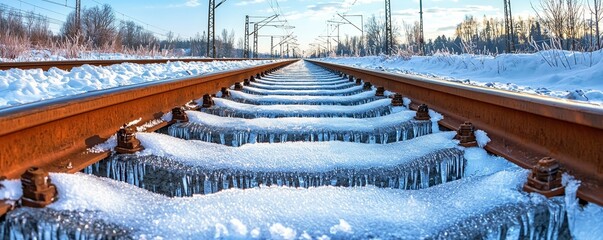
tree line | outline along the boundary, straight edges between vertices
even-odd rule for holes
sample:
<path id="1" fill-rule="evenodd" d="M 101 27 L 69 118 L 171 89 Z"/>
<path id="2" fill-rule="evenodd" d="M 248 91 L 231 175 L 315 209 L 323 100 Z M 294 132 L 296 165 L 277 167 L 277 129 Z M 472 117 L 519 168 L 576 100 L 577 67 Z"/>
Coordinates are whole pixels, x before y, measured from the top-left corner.
<path id="1" fill-rule="evenodd" d="M 600 49 L 603 45 L 600 31 L 600 27 L 603 16 L 603 0 L 542 0 L 532 6 L 536 16 L 526 18 L 518 17 L 513 17 L 513 31 L 511 35 L 514 52 L 533 52 L 545 49 L 558 49 L 578 51 L 595 51 Z M 487 16 L 477 17 L 468 15 L 462 22 L 457 25 L 452 36 L 441 35 L 423 42 L 424 49 L 421 48 L 420 30 L 419 23 L 415 22 L 411 24 L 405 23 L 394 29 L 394 51 L 402 55 L 421 54 L 423 50 L 428 54 L 439 52 L 482 54 L 494 54 L 506 52 L 507 37 L 504 20 Z M 315 45 L 312 56 L 361 56 L 381 54 L 385 52 L 385 22 L 372 15 L 365 25 L 365 37 L 351 36 L 345 36 L 333 49 L 329 49 L 324 45 Z M 401 28 L 404 38 L 399 33 Z"/>

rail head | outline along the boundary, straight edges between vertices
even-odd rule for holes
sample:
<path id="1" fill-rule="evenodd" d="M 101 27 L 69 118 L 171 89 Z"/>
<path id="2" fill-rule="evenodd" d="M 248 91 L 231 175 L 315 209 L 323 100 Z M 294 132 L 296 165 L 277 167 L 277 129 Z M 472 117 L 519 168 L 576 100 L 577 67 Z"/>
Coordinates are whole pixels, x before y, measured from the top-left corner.
<path id="1" fill-rule="evenodd" d="M 511 108 L 520 111 L 540 115 L 544 117 L 566 121 L 600 129 L 603 129 L 603 106 L 576 101 L 532 94 L 523 93 L 472 85 L 426 77 L 400 73 L 392 73 L 362 68 L 362 69 L 344 65 L 312 60 L 306 60 L 314 63 L 326 66 L 331 66 L 335 68 L 350 71 L 361 71 L 362 75 L 369 76 L 368 81 L 372 78 L 379 78 L 432 89 L 434 91 L 446 92 L 461 97 L 469 97 L 476 101 L 479 101 L 507 108 Z"/>
<path id="2" fill-rule="evenodd" d="M 492 141 L 485 147 L 490 152 L 506 158 L 524 168 L 532 168 L 542 157 L 552 157 L 558 159 L 567 172 L 575 176 L 583 182 L 578 194 L 582 199 L 603 205 L 603 140 L 603 107 L 590 104 L 476 86 L 404 74 L 397 74 L 311 60 L 312 63 L 368 81 L 377 86 L 383 86 L 387 89 L 400 93 L 417 104 L 425 104 L 444 115 L 440 125 L 455 130 L 465 121 L 470 121 L 478 128 L 487 132 Z"/>
<path id="3" fill-rule="evenodd" d="M 241 58 L 163 58 L 159 59 L 136 59 L 102 60 L 69 60 L 47 61 L 38 61 L 16 62 L 0 62 L 0 70 L 6 70 L 14 68 L 25 69 L 40 69 L 47 70 L 54 67 L 64 70 L 68 70 L 74 67 L 85 65 L 106 66 L 116 64 L 127 63 L 146 64 L 163 63 L 179 61 L 186 62 L 201 62 L 224 61 L 235 61 L 258 60 L 271 60 L 269 59 L 263 59 L 255 58 L 251 59 Z"/>
<path id="4" fill-rule="evenodd" d="M 285 66 L 297 60 L 286 60 L 239 69 L 171 80 L 148 83 L 87 93 L 72 97 L 36 103 L 0 110 L 0 175 L 12 178 L 18 177 L 26 168 L 33 166 L 51 166 L 50 170 L 70 172 L 77 171 L 101 159 L 103 155 L 87 153 L 86 149 L 103 142 L 117 131 L 122 124 L 141 118 L 143 123 L 159 118 L 176 106 L 181 106 L 208 93 L 212 94 L 246 78 L 280 67 Z"/>

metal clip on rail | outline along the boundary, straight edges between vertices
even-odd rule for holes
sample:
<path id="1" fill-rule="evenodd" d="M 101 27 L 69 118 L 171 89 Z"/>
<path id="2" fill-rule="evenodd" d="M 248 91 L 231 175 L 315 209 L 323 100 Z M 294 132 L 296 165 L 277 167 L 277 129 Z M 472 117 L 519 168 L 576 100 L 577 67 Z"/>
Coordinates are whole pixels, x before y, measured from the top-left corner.
<path id="1" fill-rule="evenodd" d="M 183 107 L 176 107 L 172 109 L 172 122 L 188 122 L 188 117 Z M 204 99 L 205 101 L 205 97 L 204 95 Z"/>
<path id="2" fill-rule="evenodd" d="M 139 140 L 135 136 L 136 130 L 133 126 L 129 126 L 126 124 L 124 124 L 117 133 L 117 145 L 114 150 L 119 154 L 131 154 L 139 151 L 144 149 L 141 144 Z"/>
<path id="3" fill-rule="evenodd" d="M 362 83 L 362 79 L 360 78 L 356 78 L 356 80 L 355 84 L 357 85 L 361 85 Z"/>
<path id="4" fill-rule="evenodd" d="M 421 104 L 418 108 L 417 113 L 416 111 L 416 116 L 413 118 L 416 120 L 429 120 L 431 119 L 429 115 L 429 109 L 427 105 L 425 104 Z"/>
<path id="5" fill-rule="evenodd" d="M 375 96 L 379 97 L 383 97 L 385 92 L 385 88 L 381 86 L 377 87 Z"/>
<path id="6" fill-rule="evenodd" d="M 21 199 L 21 205 L 23 206 L 37 208 L 42 208 L 48 205 L 57 200 L 57 190 L 55 185 L 51 183 L 50 177 L 46 171 L 40 168 L 36 167 L 30 167 L 21 177 L 21 182 L 23 191 L 23 195 Z"/>
<path id="7" fill-rule="evenodd" d="M 208 94 L 204 94 L 203 97 L 203 102 L 201 107 L 204 108 L 208 108 L 213 106 L 214 104 L 214 100 L 213 102 L 212 96 L 211 96 Z"/>
<path id="8" fill-rule="evenodd" d="M 234 85 L 234 90 L 239 91 L 241 91 L 243 88 L 240 82 L 236 82 Z"/>
<path id="9" fill-rule="evenodd" d="M 228 88 L 224 87 L 221 88 L 222 98 L 226 97 L 230 97 L 230 93 Z"/>
<path id="10" fill-rule="evenodd" d="M 401 94 L 395 93 L 392 98 L 392 106 L 403 106 L 403 98 Z"/>
<path id="11" fill-rule="evenodd" d="M 351 83 L 352 82 L 354 81 L 354 77 L 350 75 L 349 74 L 348 79 Z"/>
<path id="12" fill-rule="evenodd" d="M 372 88 L 372 84 L 369 82 L 364 82 L 363 89 L 365 91 L 370 91 Z"/>
<path id="13" fill-rule="evenodd" d="M 460 145 L 464 147 L 472 147 L 477 146 L 477 143 L 475 135 L 475 131 L 473 126 L 471 122 L 467 121 L 460 125 L 460 127 L 455 136 L 455 139 L 460 140 L 459 146 Z"/>
<path id="14" fill-rule="evenodd" d="M 536 192 L 542 194 L 548 198 L 556 196 L 564 195 L 564 187 L 561 182 L 562 171 L 560 170 L 560 166 L 557 160 L 553 158 L 549 157 L 544 157 L 533 167 L 531 172 L 526 183 L 523 188 L 525 192 Z"/>

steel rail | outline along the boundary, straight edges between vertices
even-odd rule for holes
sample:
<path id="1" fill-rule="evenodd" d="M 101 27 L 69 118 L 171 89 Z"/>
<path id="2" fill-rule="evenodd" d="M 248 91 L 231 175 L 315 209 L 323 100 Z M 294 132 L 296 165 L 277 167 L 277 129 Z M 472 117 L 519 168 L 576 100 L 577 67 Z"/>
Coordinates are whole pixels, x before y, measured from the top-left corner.
<path id="1" fill-rule="evenodd" d="M 317 61 L 309 62 L 359 78 L 398 93 L 411 99 L 414 107 L 423 103 L 444 115 L 444 119 L 439 124 L 455 131 L 463 121 L 470 121 L 478 128 L 487 132 L 492 141 L 485 148 L 490 152 L 506 158 L 524 168 L 532 168 L 540 158 L 547 156 L 558 159 L 567 172 L 575 176 L 583 182 L 577 194 L 581 199 L 603 205 L 603 108 L 599 106 L 548 97 L 518 93 L 404 74 L 395 74 Z"/>
<path id="2" fill-rule="evenodd" d="M 123 124 L 139 118 L 146 122 L 159 118 L 174 107 L 183 105 L 192 99 L 196 99 L 207 93 L 215 93 L 223 87 L 227 87 L 246 78 L 290 64 L 297 60 L 288 60 L 240 69 L 184 78 L 139 84 L 82 94 L 72 97 L 68 97 L 8 108 L 0 110 L 0 177 L 17 178 L 28 168 L 32 166 L 44 167 L 47 171 L 60 172 L 77 172 L 95 162 L 107 157 L 109 153 L 89 153 L 87 149 L 106 140 L 116 132 Z M 159 125 L 150 131 L 165 125 Z"/>
<path id="3" fill-rule="evenodd" d="M 178 61 L 187 62 L 201 62 L 224 61 L 233 61 L 256 60 L 268 60 L 266 59 L 256 59 L 234 58 L 174 58 L 170 59 L 134 59 L 112 60 L 83 60 L 49 61 L 23 62 L 0 62 L 0 70 L 8 70 L 13 68 L 26 69 L 38 69 L 47 70 L 54 67 L 64 70 L 69 70 L 69 69 L 87 64 L 97 66 L 106 66 L 115 64 L 128 63 L 144 64 L 163 63 Z"/>

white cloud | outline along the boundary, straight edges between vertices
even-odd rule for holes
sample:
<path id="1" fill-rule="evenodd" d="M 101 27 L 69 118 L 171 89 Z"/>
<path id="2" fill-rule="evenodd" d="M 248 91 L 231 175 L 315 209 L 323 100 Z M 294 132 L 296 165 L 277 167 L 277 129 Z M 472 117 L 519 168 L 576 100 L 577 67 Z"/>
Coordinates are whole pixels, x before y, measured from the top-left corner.
<path id="1" fill-rule="evenodd" d="M 190 0 L 186 1 L 187 2 L 183 4 L 186 6 L 191 7 L 196 7 L 202 4 L 198 2 L 200 1 L 198 0 Z"/>
<path id="2" fill-rule="evenodd" d="M 267 0 L 243 0 L 238 2 L 234 5 L 239 6 L 244 6 L 252 4 L 256 4 L 265 2 Z"/>

